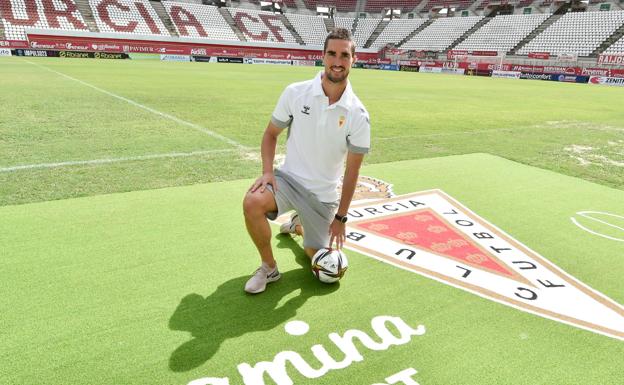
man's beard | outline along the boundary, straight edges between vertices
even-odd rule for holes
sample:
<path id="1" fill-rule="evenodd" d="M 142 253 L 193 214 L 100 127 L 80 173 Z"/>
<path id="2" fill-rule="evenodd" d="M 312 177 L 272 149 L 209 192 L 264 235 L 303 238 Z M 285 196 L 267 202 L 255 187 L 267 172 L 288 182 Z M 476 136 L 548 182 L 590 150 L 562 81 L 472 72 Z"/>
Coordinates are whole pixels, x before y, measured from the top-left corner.
<path id="1" fill-rule="evenodd" d="M 348 73 L 343 67 L 343 72 L 337 76 L 331 70 L 326 70 L 326 74 L 328 79 L 329 80 L 333 83 L 339 83 L 343 82 L 347 79 Z"/>

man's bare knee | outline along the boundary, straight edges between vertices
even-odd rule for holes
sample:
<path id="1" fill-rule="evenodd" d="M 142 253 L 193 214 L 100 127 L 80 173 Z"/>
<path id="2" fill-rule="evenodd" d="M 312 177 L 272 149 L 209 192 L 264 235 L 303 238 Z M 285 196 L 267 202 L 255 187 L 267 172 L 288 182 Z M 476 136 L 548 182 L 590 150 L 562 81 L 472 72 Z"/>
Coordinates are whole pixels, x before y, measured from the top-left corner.
<path id="1" fill-rule="evenodd" d="M 275 211 L 277 210 L 273 195 L 268 191 L 262 192 L 255 191 L 257 192 L 248 192 L 245 196 L 243 202 L 243 208 L 245 216 L 253 216 L 264 215 L 268 212 Z"/>

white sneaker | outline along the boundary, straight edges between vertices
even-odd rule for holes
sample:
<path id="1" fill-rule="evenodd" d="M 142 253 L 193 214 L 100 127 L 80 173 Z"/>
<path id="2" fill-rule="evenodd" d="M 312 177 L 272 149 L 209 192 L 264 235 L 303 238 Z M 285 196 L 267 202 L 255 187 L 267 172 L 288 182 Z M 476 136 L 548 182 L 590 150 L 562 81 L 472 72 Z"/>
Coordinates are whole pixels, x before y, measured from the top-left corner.
<path id="1" fill-rule="evenodd" d="M 293 213 L 289 221 L 285 223 L 280 226 L 280 233 L 285 234 L 296 234 L 296 226 L 302 225 L 301 224 L 300 218 L 297 213 Z"/>
<path id="2" fill-rule="evenodd" d="M 269 268 L 265 263 L 261 263 L 263 264 L 254 272 L 254 274 L 247 282 L 244 289 L 247 293 L 256 294 L 265 291 L 267 283 L 276 281 L 282 277 L 278 270 L 277 266 L 273 269 Z"/>

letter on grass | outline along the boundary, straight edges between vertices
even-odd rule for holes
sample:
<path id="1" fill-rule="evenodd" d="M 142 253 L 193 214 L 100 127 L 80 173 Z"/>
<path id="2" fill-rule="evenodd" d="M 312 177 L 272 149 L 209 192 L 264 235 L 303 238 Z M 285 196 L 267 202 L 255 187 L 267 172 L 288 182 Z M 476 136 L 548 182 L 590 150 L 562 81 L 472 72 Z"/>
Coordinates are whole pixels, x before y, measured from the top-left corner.
<path id="1" fill-rule="evenodd" d="M 192 381 L 187 384 L 189 385 L 229 385 L 229 379 L 227 378 L 212 378 L 204 377 L 206 378 L 197 379 Z"/>
<path id="2" fill-rule="evenodd" d="M 245 385 L 265 385 L 263 376 L 265 372 L 272 378 L 277 385 L 293 385 L 293 381 L 289 376 L 286 370 L 286 362 L 288 361 L 304 376 L 308 378 L 317 378 L 327 373 L 328 368 L 324 368 L 317 370 L 312 368 L 298 353 L 291 351 L 284 351 L 277 354 L 272 362 L 264 361 L 258 363 L 253 367 L 247 363 L 242 363 L 238 365 L 238 370 L 242 377 Z"/>
<path id="3" fill-rule="evenodd" d="M 386 378 L 387 383 L 391 385 L 400 382 L 406 385 L 420 385 L 415 381 L 411 377 L 418 372 L 413 368 L 409 368 Z"/>

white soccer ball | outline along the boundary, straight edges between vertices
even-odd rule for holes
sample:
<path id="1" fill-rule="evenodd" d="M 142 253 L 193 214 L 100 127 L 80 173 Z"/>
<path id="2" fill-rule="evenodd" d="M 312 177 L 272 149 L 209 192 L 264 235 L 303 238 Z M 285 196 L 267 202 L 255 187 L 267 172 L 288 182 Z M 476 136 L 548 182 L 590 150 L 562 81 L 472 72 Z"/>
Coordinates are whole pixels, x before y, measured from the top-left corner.
<path id="1" fill-rule="evenodd" d="M 312 272 L 321 282 L 328 283 L 334 283 L 341 279 L 345 273 L 348 267 L 348 261 L 346 255 L 340 250 L 333 249 L 333 250 L 324 248 L 317 251 L 317 253 L 313 256 L 311 264 L 312 264 Z"/>

